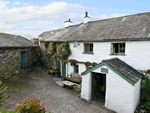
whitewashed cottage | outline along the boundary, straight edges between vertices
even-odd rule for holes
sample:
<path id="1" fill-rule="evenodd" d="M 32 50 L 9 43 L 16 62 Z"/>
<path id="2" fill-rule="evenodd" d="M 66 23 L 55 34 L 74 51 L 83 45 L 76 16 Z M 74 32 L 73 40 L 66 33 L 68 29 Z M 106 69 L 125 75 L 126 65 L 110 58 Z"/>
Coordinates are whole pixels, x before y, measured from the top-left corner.
<path id="1" fill-rule="evenodd" d="M 140 96 L 141 80 L 142 74 L 139 72 L 145 72 L 150 69 L 150 12 L 131 15 L 120 17 L 108 19 L 92 21 L 89 21 L 89 17 L 87 11 L 84 18 L 84 22 L 74 26 L 70 19 L 67 21 L 65 21 L 65 27 L 60 29 L 45 32 L 40 35 L 39 34 L 40 40 L 41 51 L 42 50 L 44 43 L 55 42 L 68 42 L 71 50 L 71 54 L 68 58 L 68 60 L 73 59 L 77 61 L 77 65 L 71 66 L 69 61 L 64 68 L 63 64 L 61 59 L 60 65 L 61 75 L 65 77 L 75 73 L 82 76 L 82 86 L 81 97 L 87 100 L 93 100 L 99 97 L 103 97 L 104 106 L 115 111 L 119 113 L 133 113 L 140 101 Z M 93 67 L 86 67 L 84 63 L 88 61 L 97 63 L 97 65 Z"/>

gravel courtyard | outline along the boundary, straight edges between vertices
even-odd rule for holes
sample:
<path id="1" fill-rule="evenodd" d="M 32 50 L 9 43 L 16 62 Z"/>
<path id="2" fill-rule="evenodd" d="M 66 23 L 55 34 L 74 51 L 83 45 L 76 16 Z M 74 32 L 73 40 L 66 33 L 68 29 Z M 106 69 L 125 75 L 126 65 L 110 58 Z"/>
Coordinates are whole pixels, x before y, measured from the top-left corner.
<path id="1" fill-rule="evenodd" d="M 44 102 L 48 109 L 53 113 L 113 113 L 113 112 L 103 107 L 100 107 L 96 105 L 94 105 L 89 102 L 79 98 L 76 94 L 74 90 L 69 90 L 65 88 L 63 88 L 57 85 L 53 80 L 51 75 L 47 74 L 47 71 L 44 70 L 40 67 L 33 67 L 35 68 L 26 69 L 26 70 L 21 72 L 21 74 L 11 77 L 11 79 L 10 83 L 6 84 L 8 86 L 7 93 L 7 94 L 11 94 L 11 96 L 8 101 L 4 103 L 4 106 L 0 108 L 0 109 L 9 110 L 14 110 L 17 103 L 18 102 L 29 96 L 30 97 L 34 97 L 41 98 Z"/>

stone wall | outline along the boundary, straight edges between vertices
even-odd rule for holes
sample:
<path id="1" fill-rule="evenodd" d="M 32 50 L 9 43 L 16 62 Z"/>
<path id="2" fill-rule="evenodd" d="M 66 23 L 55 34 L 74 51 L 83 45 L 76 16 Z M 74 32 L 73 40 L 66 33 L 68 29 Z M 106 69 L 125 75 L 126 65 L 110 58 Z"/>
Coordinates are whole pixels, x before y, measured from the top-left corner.
<path id="1" fill-rule="evenodd" d="M 40 51 L 38 46 L 38 48 L 36 47 L 32 48 L 28 48 L 27 52 L 28 58 L 28 67 L 31 67 L 37 64 L 38 62 L 39 64 L 40 58 Z"/>
<path id="2" fill-rule="evenodd" d="M 39 48 L 35 47 L 33 48 L 0 48 L 0 76 L 5 76 L 3 77 L 7 78 L 12 75 L 19 73 L 21 69 L 21 51 L 27 51 L 28 61 L 28 67 L 31 67 L 37 64 L 37 62 L 38 64 L 40 59 L 39 56 Z"/>
<path id="3" fill-rule="evenodd" d="M 21 62 L 21 59 L 20 55 L 21 57 L 20 50 L 18 49 L 6 49 L 4 50 L 0 50 L 0 76 L 5 76 L 3 77 L 7 78 L 11 75 L 16 74 L 14 73 L 19 73 L 21 69 L 21 64 L 20 60 Z"/>
<path id="4" fill-rule="evenodd" d="M 46 53 L 44 42 L 40 42 L 40 59 L 41 63 L 44 67 L 51 68 L 51 66 L 54 66 L 54 57 L 51 56 L 51 60 L 52 61 L 48 62 L 48 57 Z"/>

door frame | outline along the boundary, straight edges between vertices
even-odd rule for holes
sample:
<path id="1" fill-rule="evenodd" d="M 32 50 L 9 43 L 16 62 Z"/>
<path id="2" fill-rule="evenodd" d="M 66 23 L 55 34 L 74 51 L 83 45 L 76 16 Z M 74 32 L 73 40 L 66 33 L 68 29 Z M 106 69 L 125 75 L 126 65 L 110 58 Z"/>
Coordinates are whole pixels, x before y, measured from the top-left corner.
<path id="1" fill-rule="evenodd" d="M 63 60 L 61 60 L 61 65 L 62 77 L 66 77 L 66 65 L 64 68 L 63 64 Z M 65 75 L 63 75 L 63 67 L 65 70 Z"/>
<path id="2" fill-rule="evenodd" d="M 106 92 L 107 88 L 106 90 L 107 86 L 106 88 L 107 84 L 107 79 L 106 81 L 107 77 L 107 74 L 105 73 L 92 72 L 91 73 L 91 101 L 93 98 L 93 85 L 92 87 L 93 83 L 93 74 L 97 74 L 95 73 L 99 74 L 102 74 L 105 76 L 105 100 L 106 98 Z M 101 75 L 99 75 L 99 76 L 100 76 Z"/>

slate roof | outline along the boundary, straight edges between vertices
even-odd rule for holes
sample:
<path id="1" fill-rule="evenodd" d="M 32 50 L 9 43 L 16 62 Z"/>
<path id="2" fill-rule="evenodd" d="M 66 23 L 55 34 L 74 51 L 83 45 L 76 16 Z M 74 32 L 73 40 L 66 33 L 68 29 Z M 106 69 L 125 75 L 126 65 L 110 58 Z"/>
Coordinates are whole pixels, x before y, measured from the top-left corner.
<path id="1" fill-rule="evenodd" d="M 29 40 L 21 36 L 9 34 L 4 33 L 0 33 L 0 47 L 36 47 L 38 46 Z"/>
<path id="2" fill-rule="evenodd" d="M 107 64 L 122 75 L 126 78 L 133 82 L 134 83 L 135 83 L 144 75 L 142 74 L 132 67 L 124 62 L 118 58 L 113 58 L 111 59 L 103 60 L 101 63 L 91 69 L 87 70 L 81 74 L 83 75 L 88 74 L 85 72 L 90 72 L 94 70 L 95 69 L 99 68 L 101 65 L 100 64 L 104 63 L 105 66 L 105 62 Z"/>
<path id="3" fill-rule="evenodd" d="M 99 41 L 126 40 L 150 40 L 150 17 L 150 12 L 145 12 L 147 13 L 142 13 L 131 15 L 124 16 L 115 18 L 100 20 L 94 21 L 90 21 L 87 23 L 82 23 L 77 25 L 73 25 L 68 27 L 50 31 L 45 32 L 39 35 L 39 37 L 43 37 L 39 40 L 44 41 L 54 41 L 58 42 L 73 41 Z"/>

